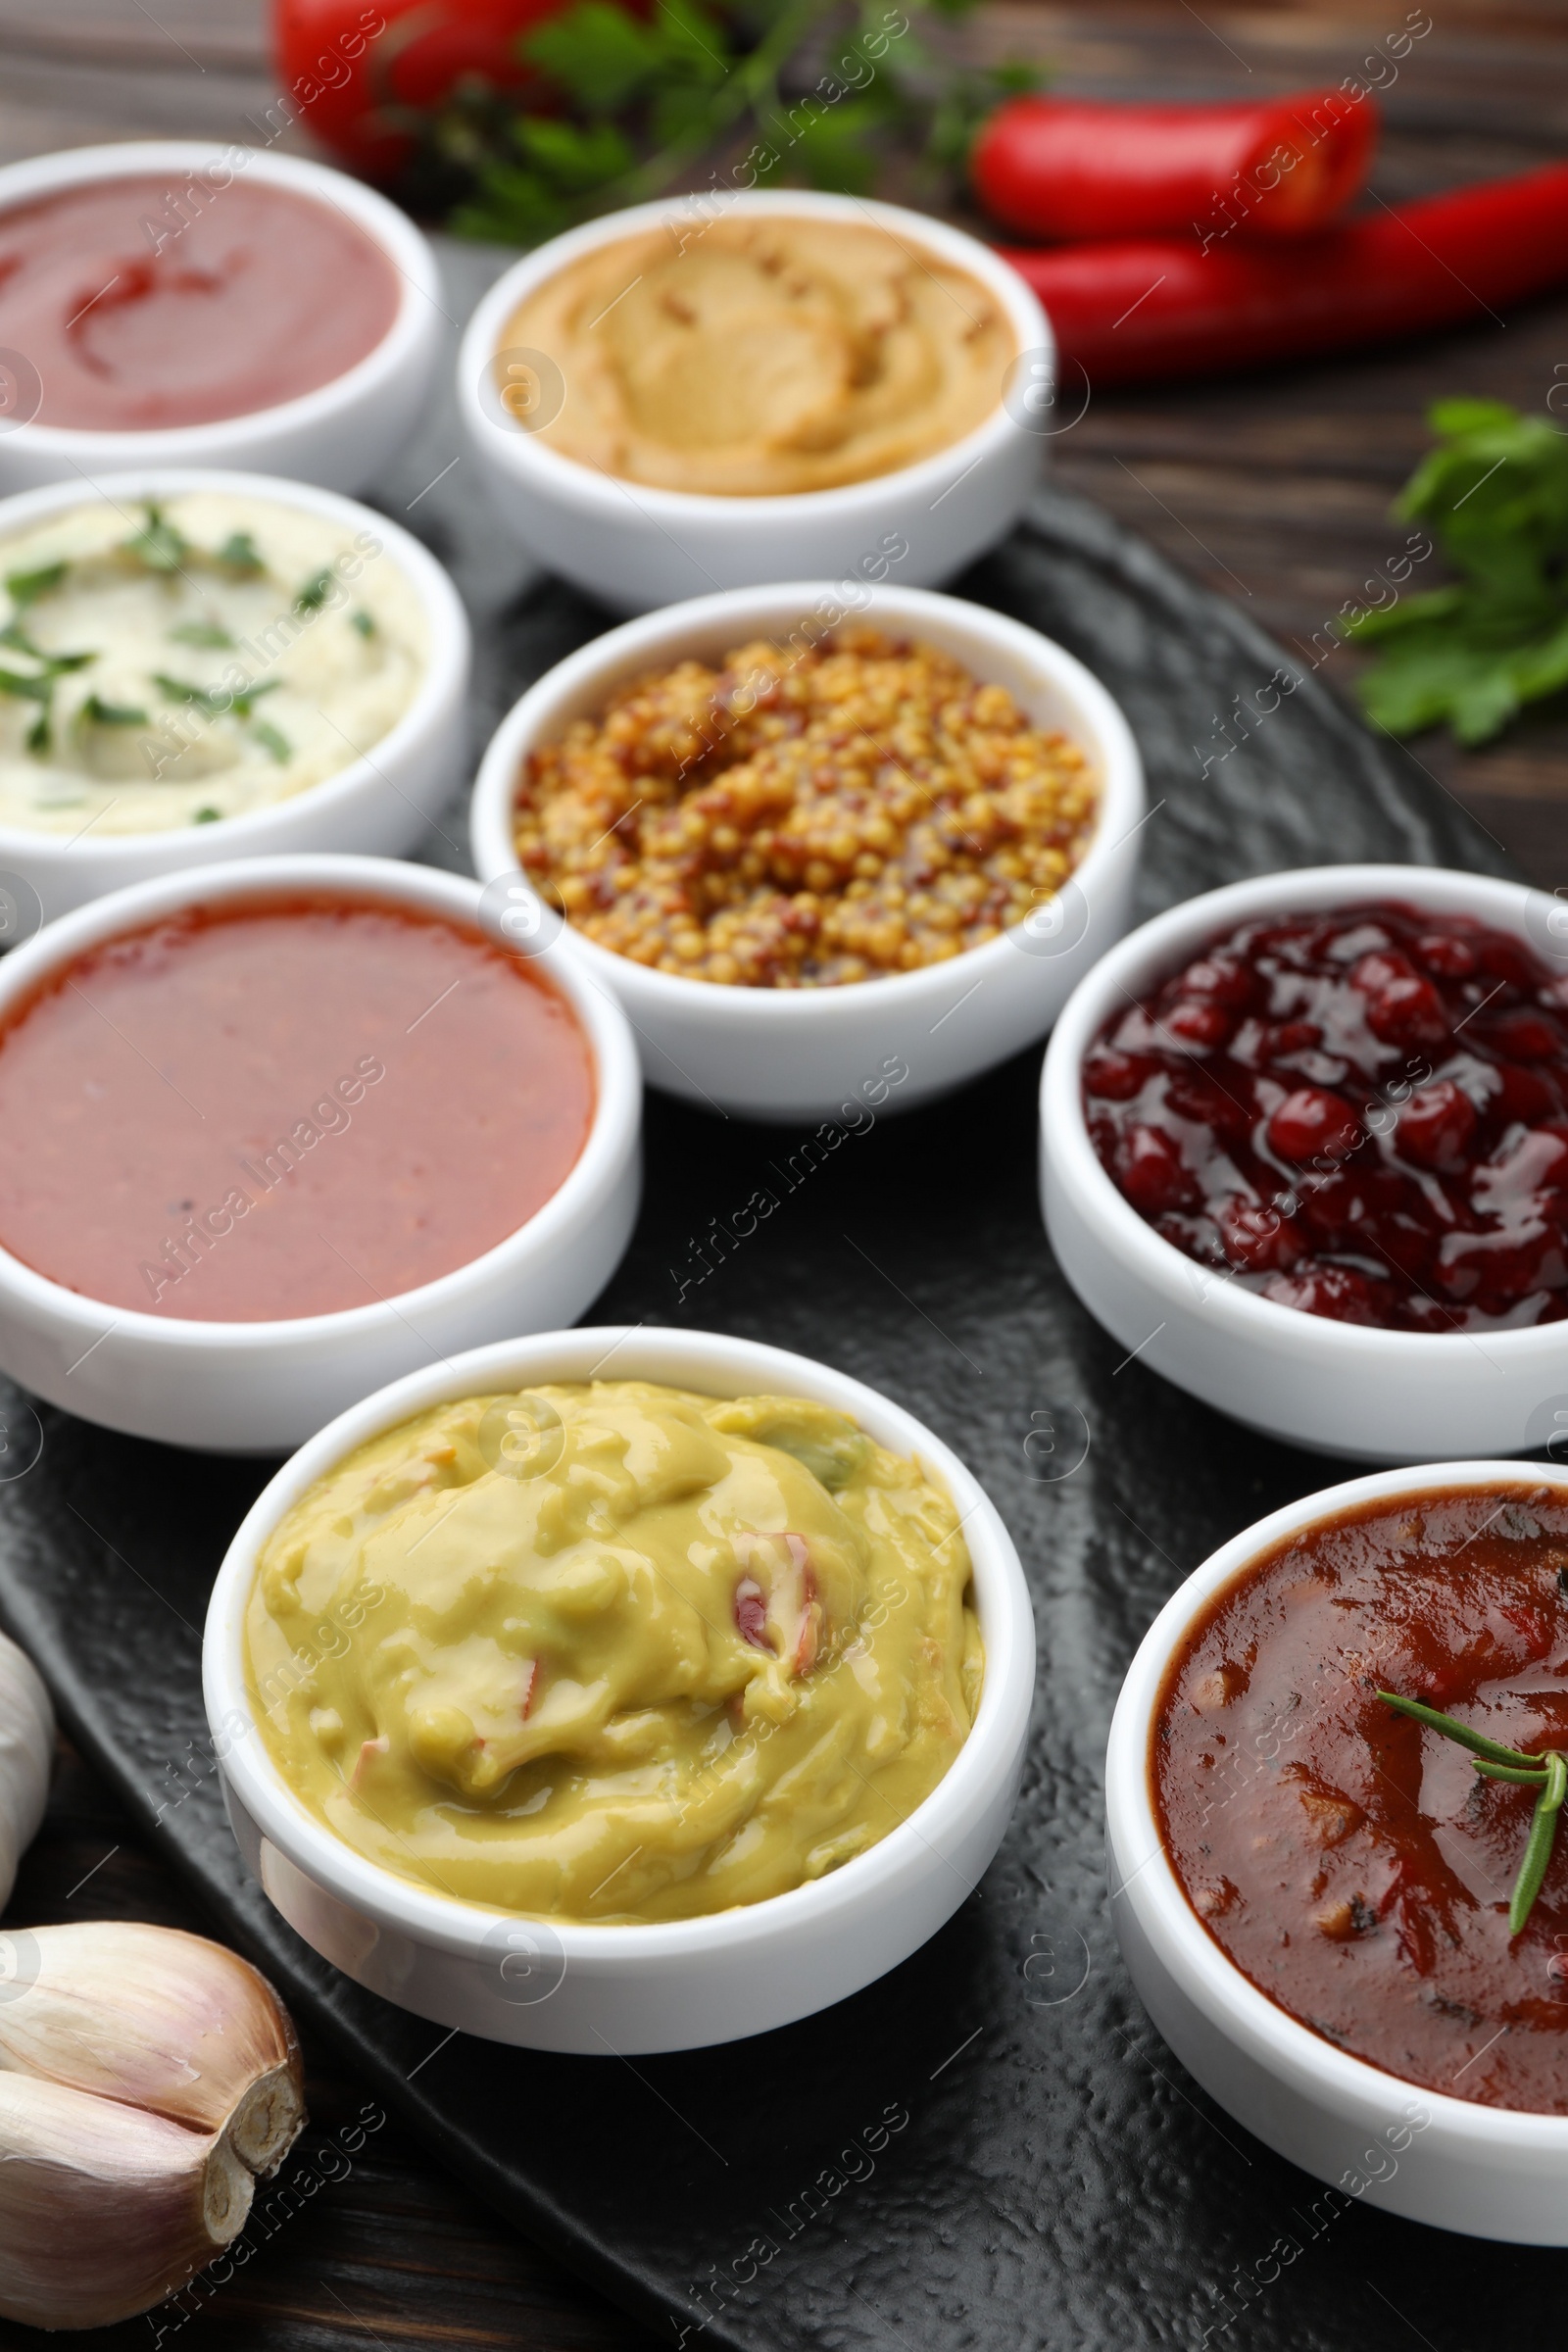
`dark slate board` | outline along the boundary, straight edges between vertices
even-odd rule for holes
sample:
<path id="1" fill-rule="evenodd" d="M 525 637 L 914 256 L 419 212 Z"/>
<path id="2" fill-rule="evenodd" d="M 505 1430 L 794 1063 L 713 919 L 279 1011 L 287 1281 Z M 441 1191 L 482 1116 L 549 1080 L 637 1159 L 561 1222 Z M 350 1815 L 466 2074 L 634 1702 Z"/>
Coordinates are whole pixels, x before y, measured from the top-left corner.
<path id="1" fill-rule="evenodd" d="M 1543 2334 L 1558 2318 L 1568 2259 L 1443 2236 L 1328 2196 L 1217 2112 L 1159 2042 L 1125 1981 L 1106 1916 L 1102 1851 L 1101 1757 L 1117 1684 L 1142 1631 L 1178 1579 L 1241 1525 L 1340 1474 L 1336 1465 L 1250 1436 L 1132 1364 L 1080 1309 L 1048 1253 L 1034 1198 L 1036 1050 L 950 1101 L 848 1140 L 711 1278 L 680 1295 L 693 1238 L 774 1175 L 795 1139 L 651 1100 L 648 1199 L 633 1247 L 595 1314 L 731 1329 L 820 1356 L 884 1389 L 930 1423 L 985 1480 L 1023 1553 L 1041 1630 L 1037 1721 L 1016 1820 L 983 1886 L 937 1939 L 892 1977 L 830 2013 L 731 2048 L 627 2063 L 513 2053 L 411 2019 L 339 1978 L 294 1937 L 243 1875 L 222 1815 L 199 1703 L 199 1632 L 213 1569 L 268 1465 L 190 1457 L 104 1434 L 48 1409 L 38 1465 L 0 1490 L 0 1607 L 46 1672 L 81 1749 L 118 1784 L 222 1926 L 485 2198 L 671 2340 L 737 2347 L 1045 2345 L 1093 2352 L 1240 2341 L 1274 2352 L 1361 2352 L 1417 2337 L 1446 2352 L 1496 2327 Z M 1368 857 L 1502 870 L 1493 845 L 1404 759 L 1385 753 L 1310 679 L 1226 760 L 1200 770 L 1234 696 L 1250 701 L 1283 657 L 1241 613 L 1181 582 L 1153 553 L 1083 506 L 1051 498 L 964 588 L 1067 642 L 1122 699 L 1141 741 L 1158 812 L 1148 829 L 1144 910 L 1252 870 Z M 471 487 L 436 491 L 410 515 L 456 567 L 483 625 L 479 724 L 604 618 L 556 584 L 508 578 Z M 1087 1434 L 1088 1455 L 1054 1482 L 1039 1433 L 1047 1420 Z M 398 514 L 444 457 L 437 426 L 385 501 Z M 454 818 L 432 856 L 460 864 L 463 831 Z"/>

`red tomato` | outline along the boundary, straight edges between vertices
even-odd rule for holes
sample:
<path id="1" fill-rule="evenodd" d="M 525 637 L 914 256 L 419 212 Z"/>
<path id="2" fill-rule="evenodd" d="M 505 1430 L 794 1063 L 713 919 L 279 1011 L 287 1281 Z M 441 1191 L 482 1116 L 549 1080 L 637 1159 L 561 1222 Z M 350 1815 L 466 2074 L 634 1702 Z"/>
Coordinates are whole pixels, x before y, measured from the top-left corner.
<path id="1" fill-rule="evenodd" d="M 477 74 L 499 89 L 521 91 L 531 76 L 514 52 L 517 37 L 568 0 L 274 0 L 273 46 L 283 88 L 310 133 L 340 158 L 374 177 L 393 173 L 410 153 L 411 137 L 401 110 L 439 107 L 462 77 Z"/>

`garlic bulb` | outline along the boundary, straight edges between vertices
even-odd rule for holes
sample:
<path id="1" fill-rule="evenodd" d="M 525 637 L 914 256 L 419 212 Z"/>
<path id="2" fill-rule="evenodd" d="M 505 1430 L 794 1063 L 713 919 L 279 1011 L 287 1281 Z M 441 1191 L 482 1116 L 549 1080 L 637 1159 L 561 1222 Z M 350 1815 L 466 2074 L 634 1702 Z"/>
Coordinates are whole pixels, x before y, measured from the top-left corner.
<path id="1" fill-rule="evenodd" d="M 47 1690 L 29 1659 L 14 1642 L 0 1633 L 0 1910 L 9 1901 L 21 1856 L 37 1832 L 45 1806 L 55 1747 L 55 1722 Z"/>
<path id="2" fill-rule="evenodd" d="M 254 2180 L 221 2135 L 205 2136 L 130 2106 L 24 2075 L 0 2076 L 0 2307 L 3 2316 L 43 2328 L 91 2327 L 139 2314 L 184 2283 L 237 2234 L 249 2215 Z"/>
<path id="3" fill-rule="evenodd" d="M 290 2020 L 263 1977 L 231 1951 L 202 1937 L 149 1925 L 106 1921 L 39 1927 L 18 1940 L 25 1957 L 0 2007 L 0 2069 L 40 2077 L 149 2112 L 203 2134 L 221 2133 L 250 2171 L 270 2174 L 279 2164 L 304 2125 L 301 2057 Z"/>

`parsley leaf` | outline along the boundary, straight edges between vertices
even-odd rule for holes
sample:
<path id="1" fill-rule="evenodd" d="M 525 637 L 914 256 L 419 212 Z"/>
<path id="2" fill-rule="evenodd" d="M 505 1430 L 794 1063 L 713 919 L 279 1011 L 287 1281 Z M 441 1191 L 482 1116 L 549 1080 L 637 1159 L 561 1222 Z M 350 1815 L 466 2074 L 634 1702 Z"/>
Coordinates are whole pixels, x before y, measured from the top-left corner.
<path id="1" fill-rule="evenodd" d="M 167 698 L 192 706 L 204 716 L 217 718 L 231 713 L 240 718 L 249 718 L 255 701 L 278 688 L 279 680 L 265 681 L 242 690 L 231 691 L 222 687 L 209 688 L 174 678 L 165 673 L 154 673 L 154 683 Z"/>
<path id="2" fill-rule="evenodd" d="M 105 703 L 94 693 L 86 698 L 78 712 L 78 720 L 89 724 L 107 726 L 144 725 L 148 723 L 148 713 L 139 708 Z"/>
<path id="3" fill-rule="evenodd" d="M 62 561 L 33 570 L 10 573 L 5 576 L 4 584 L 7 592 L 20 611 L 60 586 L 64 580 L 70 566 Z"/>
<path id="4" fill-rule="evenodd" d="M 376 624 L 371 614 L 364 609 L 359 609 L 351 616 L 351 624 L 362 636 L 368 639 L 376 633 Z"/>
<path id="5" fill-rule="evenodd" d="M 167 574 L 179 570 L 189 558 L 190 550 L 182 535 L 168 521 L 159 506 L 150 501 L 145 504 L 146 520 L 142 529 L 122 544 L 126 552 L 132 554 L 150 570 Z"/>
<path id="6" fill-rule="evenodd" d="M 220 820 L 220 810 L 208 806 L 197 810 L 192 820 L 194 823 L 201 824 Z"/>
<path id="7" fill-rule="evenodd" d="M 97 658 L 93 651 L 57 655 L 48 654 L 30 639 L 18 620 L 14 618 L 0 629 L 0 644 L 22 653 L 43 664 L 42 675 L 49 676 L 67 673 L 80 668 Z"/>
<path id="8" fill-rule="evenodd" d="M 214 562 L 237 573 L 257 574 L 265 568 L 262 557 L 256 547 L 252 535 L 247 531 L 235 531 L 215 554 Z"/>
<path id="9" fill-rule="evenodd" d="M 46 704 L 51 699 L 53 680 L 45 674 L 29 675 L 0 667 L 0 694 Z"/>
<path id="10" fill-rule="evenodd" d="M 200 648 L 220 649 L 232 647 L 235 642 L 229 632 L 215 624 L 197 620 L 181 623 L 167 632 L 171 640 Z"/>
<path id="11" fill-rule="evenodd" d="M 1375 724 L 1401 737 L 1446 721 L 1460 744 L 1476 746 L 1496 735 L 1526 705 L 1568 687 L 1568 437 L 1544 418 L 1527 416 L 1500 402 L 1459 399 L 1437 403 L 1428 414 L 1441 445 L 1422 463 L 1396 506 L 1398 515 L 1424 521 L 1460 576 L 1455 582 L 1358 615 L 1341 625 L 1350 642 L 1376 644 L 1379 658 L 1357 682 L 1362 705 Z"/>
<path id="12" fill-rule="evenodd" d="M 315 574 L 301 586 L 294 599 L 294 610 L 299 612 L 319 611 L 326 602 L 333 586 L 333 575 L 330 569 L 324 568 Z"/>
<path id="13" fill-rule="evenodd" d="M 590 115 L 609 116 L 644 91 L 657 73 L 664 47 L 660 30 L 606 0 L 578 0 L 578 4 L 538 27 L 518 45 L 525 61 L 541 68 L 554 83 Z"/>
<path id="14" fill-rule="evenodd" d="M 255 740 L 280 764 L 286 763 L 292 757 L 292 746 L 279 729 L 265 720 L 258 720 L 252 725 L 251 732 Z"/>

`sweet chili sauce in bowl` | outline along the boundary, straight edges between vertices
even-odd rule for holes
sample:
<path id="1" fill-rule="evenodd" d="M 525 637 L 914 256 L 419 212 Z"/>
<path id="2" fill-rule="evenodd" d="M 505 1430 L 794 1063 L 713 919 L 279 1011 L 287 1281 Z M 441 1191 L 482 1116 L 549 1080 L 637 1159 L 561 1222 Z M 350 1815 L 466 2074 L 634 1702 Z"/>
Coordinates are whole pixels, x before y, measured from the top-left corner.
<path id="1" fill-rule="evenodd" d="M 1535 1759 L 1568 1748 L 1568 1467 L 1482 1460 L 1386 1471 L 1304 1496 L 1238 1534 L 1181 1583 L 1144 1637 L 1117 1696 L 1106 1758 L 1107 1856 L 1113 1918 L 1125 1961 L 1155 2026 L 1198 2081 L 1247 2130 L 1354 2201 L 1471 2234 L 1523 2243 L 1568 2245 L 1568 1842 L 1554 1840 L 1532 1901 L 1511 1918 L 1534 1838 L 1537 1788 L 1486 1778 L 1454 1732 Z M 1440 1724 L 1412 1721 L 1409 1704 L 1436 1709 Z"/>
<path id="2" fill-rule="evenodd" d="M 416 423 L 439 349 L 443 318 L 435 261 L 421 232 L 382 196 L 321 164 L 243 147 L 158 139 L 30 158 L 0 170 L 0 492 L 139 465 L 229 466 L 353 491 L 373 477 Z"/>
<path id="3" fill-rule="evenodd" d="M 479 886 L 427 868 L 373 858 L 292 857 L 205 868 L 120 891 L 47 927 L 0 967 L 0 1367 L 53 1401 L 111 1426 L 192 1446 L 260 1452 L 294 1443 L 378 1380 L 488 1337 L 571 1320 L 604 1284 L 628 1237 L 637 1200 L 640 1082 L 628 1024 L 562 941 L 531 957 L 510 953 L 483 928 Z"/>

